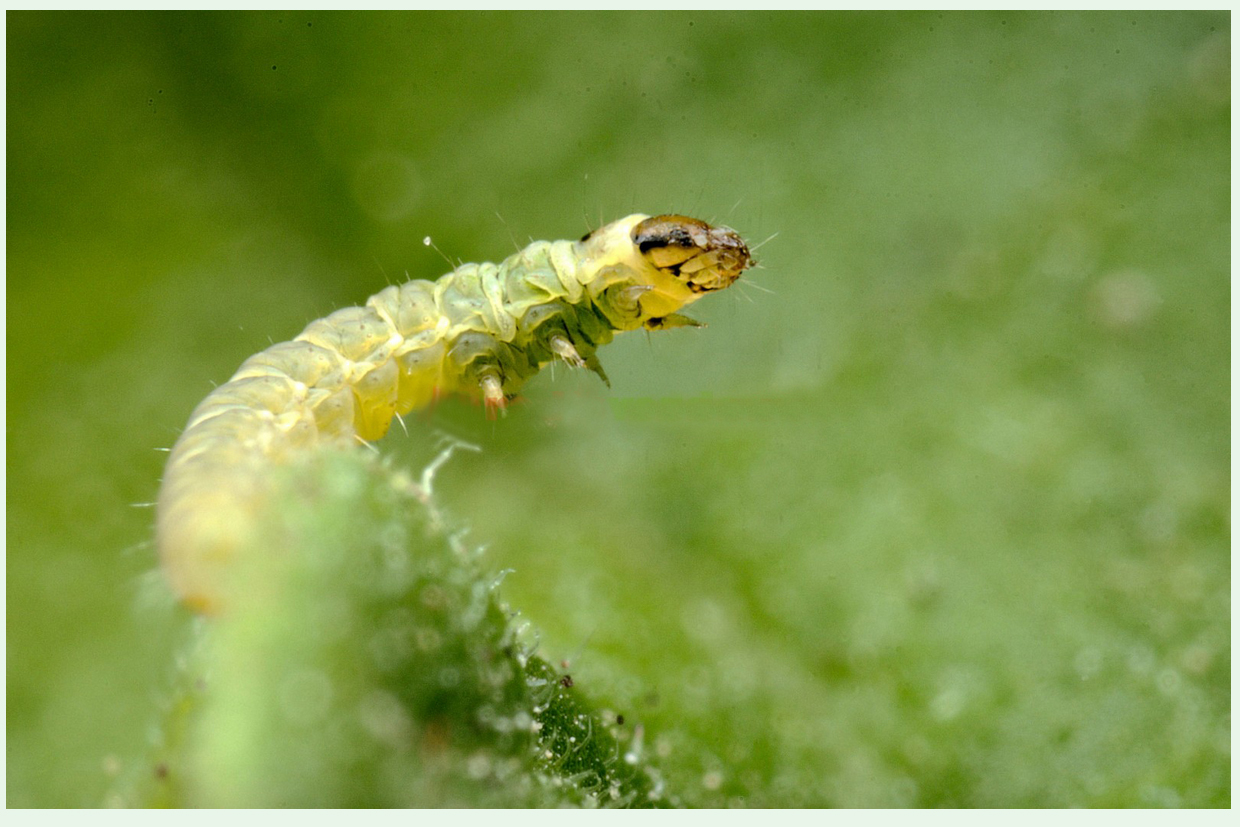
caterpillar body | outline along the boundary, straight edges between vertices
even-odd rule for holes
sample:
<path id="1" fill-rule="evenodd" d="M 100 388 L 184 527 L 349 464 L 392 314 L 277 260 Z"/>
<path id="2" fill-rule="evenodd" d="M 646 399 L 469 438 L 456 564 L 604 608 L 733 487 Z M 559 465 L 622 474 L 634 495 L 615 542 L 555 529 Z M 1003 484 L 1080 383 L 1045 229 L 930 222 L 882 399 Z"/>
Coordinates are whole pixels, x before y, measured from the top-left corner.
<path id="1" fill-rule="evenodd" d="M 248 536 L 270 467 L 322 446 L 346 446 L 383 437 L 395 417 L 423 407 L 439 395 L 457 393 L 481 399 L 493 414 L 542 366 L 556 359 L 603 374 L 595 352 L 619 331 L 641 328 L 652 330 L 697 324 L 675 312 L 706 294 L 730 286 L 752 262 L 748 247 L 735 231 L 679 215 L 646 216 L 639 213 L 605 226 L 576 241 L 537 241 L 498 264 L 465 264 L 435 281 L 415 280 L 382 290 L 361 306 L 342 309 L 312 323 L 292 341 L 279 343 L 247 359 L 229 381 L 215 389 L 198 405 L 171 451 L 157 502 L 156 532 L 161 564 L 176 593 L 194 610 L 218 611 L 229 561 Z"/>

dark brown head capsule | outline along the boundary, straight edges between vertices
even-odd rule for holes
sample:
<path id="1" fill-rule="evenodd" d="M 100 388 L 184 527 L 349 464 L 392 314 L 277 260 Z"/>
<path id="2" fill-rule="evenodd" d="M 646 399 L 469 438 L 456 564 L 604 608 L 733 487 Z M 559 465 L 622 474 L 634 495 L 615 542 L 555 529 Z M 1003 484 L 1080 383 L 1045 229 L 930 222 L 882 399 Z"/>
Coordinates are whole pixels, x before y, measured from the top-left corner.
<path id="1" fill-rule="evenodd" d="M 694 293 L 703 293 L 722 289 L 731 285 L 752 262 L 747 246 L 736 232 L 726 227 L 714 227 L 700 220 L 678 215 L 661 215 L 646 219 L 636 225 L 632 233 L 633 241 L 651 264 L 682 282 Z"/>

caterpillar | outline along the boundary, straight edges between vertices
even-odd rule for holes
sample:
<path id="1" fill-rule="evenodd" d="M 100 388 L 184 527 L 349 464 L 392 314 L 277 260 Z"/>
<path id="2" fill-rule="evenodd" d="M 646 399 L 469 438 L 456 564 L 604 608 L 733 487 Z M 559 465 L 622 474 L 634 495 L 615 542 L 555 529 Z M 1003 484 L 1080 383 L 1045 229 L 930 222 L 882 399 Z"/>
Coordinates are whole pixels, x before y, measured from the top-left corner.
<path id="1" fill-rule="evenodd" d="M 347 446 L 382 438 L 394 418 L 424 407 L 443 394 L 459 394 L 481 400 L 493 417 L 542 366 L 556 360 L 591 369 L 607 381 L 595 352 L 620 330 L 659 330 L 699 324 L 676 311 L 708 294 L 730 286 L 753 261 L 744 240 L 733 230 L 683 216 L 635 214 L 599 228 L 577 241 L 536 241 L 498 264 L 464 264 L 435 281 L 415 280 L 379 291 L 360 307 L 344 308 L 310 324 L 296 337 L 254 355 L 198 405 L 170 452 L 156 505 L 156 538 L 162 567 L 174 591 L 189 608 L 209 614 L 219 610 L 229 562 L 248 537 L 270 468 L 323 446 Z"/>

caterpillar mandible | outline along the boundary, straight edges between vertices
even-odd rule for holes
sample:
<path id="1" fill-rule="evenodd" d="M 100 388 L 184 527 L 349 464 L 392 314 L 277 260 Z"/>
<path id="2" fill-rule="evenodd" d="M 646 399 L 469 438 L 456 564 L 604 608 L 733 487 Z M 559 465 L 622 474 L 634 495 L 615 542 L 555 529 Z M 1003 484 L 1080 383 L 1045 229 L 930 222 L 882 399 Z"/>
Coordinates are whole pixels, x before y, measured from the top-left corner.
<path id="1" fill-rule="evenodd" d="M 213 390 L 197 407 L 170 453 L 157 502 L 156 535 L 162 566 L 175 592 L 193 609 L 209 613 L 219 608 L 227 563 L 247 537 L 269 468 L 319 446 L 346 446 L 383 437 L 393 418 L 423 407 L 439 395 L 457 393 L 481 399 L 493 415 L 546 363 L 556 360 L 592 369 L 607 381 L 595 352 L 619 331 L 698 325 L 677 311 L 707 294 L 730 286 L 753 262 L 744 240 L 731 229 L 679 215 L 636 215 L 608 224 L 576 241 L 536 241 L 498 264 L 465 264 L 435 281 L 415 280 L 379 291 L 362 306 L 342 309 L 310 324 L 294 340 L 277 344 L 247 359 L 229 381 Z"/>

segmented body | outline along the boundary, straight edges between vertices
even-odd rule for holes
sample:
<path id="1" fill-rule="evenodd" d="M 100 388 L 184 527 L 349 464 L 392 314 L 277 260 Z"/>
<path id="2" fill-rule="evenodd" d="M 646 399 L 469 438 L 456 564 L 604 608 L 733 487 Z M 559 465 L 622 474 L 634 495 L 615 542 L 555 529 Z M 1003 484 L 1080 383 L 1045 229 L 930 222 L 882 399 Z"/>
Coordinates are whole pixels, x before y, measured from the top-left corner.
<path id="1" fill-rule="evenodd" d="M 546 363 L 558 359 L 603 373 L 594 352 L 618 331 L 645 327 L 652 330 L 694 323 L 674 312 L 705 294 L 729 286 L 752 261 L 742 240 L 733 231 L 684 217 L 633 215 L 597 230 L 579 241 L 538 241 L 498 264 L 465 264 L 434 282 L 417 280 L 382 290 L 361 307 L 345 308 L 312 323 L 292 341 L 279 343 L 248 359 L 230 380 L 216 389 L 197 407 L 170 455 L 157 504 L 157 533 L 162 564 L 175 590 L 191 607 L 208 612 L 219 607 L 228 560 L 249 537 L 270 467 L 320 446 L 347 446 L 384 436 L 394 417 L 425 406 L 438 395 L 457 393 L 482 398 L 491 410 L 497 409 Z"/>

